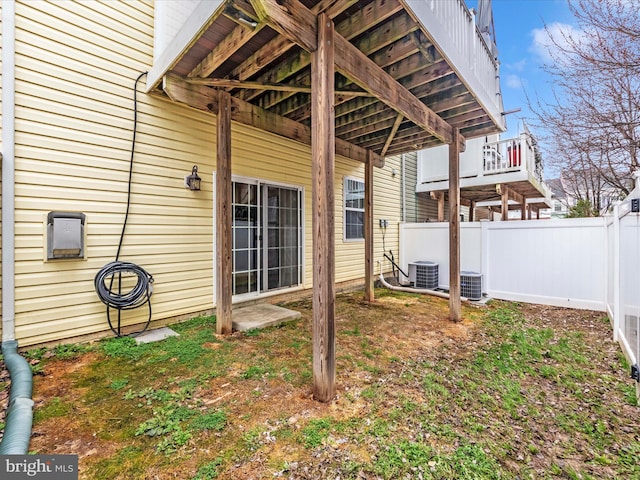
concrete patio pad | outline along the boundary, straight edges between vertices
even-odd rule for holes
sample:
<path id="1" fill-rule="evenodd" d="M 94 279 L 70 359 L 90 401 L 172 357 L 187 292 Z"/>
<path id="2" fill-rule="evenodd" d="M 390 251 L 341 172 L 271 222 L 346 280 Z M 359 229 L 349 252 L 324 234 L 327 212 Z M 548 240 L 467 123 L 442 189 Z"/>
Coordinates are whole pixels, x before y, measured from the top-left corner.
<path id="1" fill-rule="evenodd" d="M 279 306 L 268 304 L 257 304 L 249 306 L 237 308 L 232 310 L 232 326 L 234 330 L 241 331 L 245 331 L 260 328 L 264 328 L 280 324 L 284 322 L 297 319 L 301 317 L 300 312 L 293 311 Z"/>
<path id="2" fill-rule="evenodd" d="M 148 330 L 142 333 L 135 338 L 137 344 L 148 343 L 156 342 L 172 336 L 179 336 L 179 334 L 167 327 L 162 327 L 156 329 Z"/>

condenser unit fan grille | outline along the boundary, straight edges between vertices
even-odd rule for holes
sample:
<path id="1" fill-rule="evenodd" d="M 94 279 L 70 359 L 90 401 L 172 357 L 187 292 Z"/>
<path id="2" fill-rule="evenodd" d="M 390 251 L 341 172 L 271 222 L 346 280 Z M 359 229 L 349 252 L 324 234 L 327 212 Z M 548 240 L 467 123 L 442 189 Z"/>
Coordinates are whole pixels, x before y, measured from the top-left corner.
<path id="1" fill-rule="evenodd" d="M 461 274 L 461 296 L 465 297 L 471 300 L 481 300 L 482 296 L 482 274 L 474 272 L 462 271 Z"/>
<path id="2" fill-rule="evenodd" d="M 418 261 L 409 264 L 409 280 L 416 288 L 433 289 L 438 288 L 439 280 L 439 267 L 437 263 L 428 261 Z"/>

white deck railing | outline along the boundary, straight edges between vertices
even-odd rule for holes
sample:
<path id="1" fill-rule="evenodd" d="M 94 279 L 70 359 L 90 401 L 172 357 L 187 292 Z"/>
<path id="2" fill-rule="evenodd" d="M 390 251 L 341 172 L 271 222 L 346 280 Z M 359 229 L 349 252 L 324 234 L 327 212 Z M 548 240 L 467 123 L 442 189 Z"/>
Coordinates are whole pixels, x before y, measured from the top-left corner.
<path id="1" fill-rule="evenodd" d="M 522 133 L 518 138 L 514 138 L 492 142 L 488 142 L 483 145 L 482 155 L 483 167 L 483 174 L 488 175 L 512 172 L 527 171 L 531 173 L 539 183 L 543 183 L 543 168 L 541 162 L 536 163 L 535 153 L 530 136 Z"/>
<path id="2" fill-rule="evenodd" d="M 528 181 L 540 191 L 540 197 L 547 199 L 547 204 L 551 206 L 551 191 L 544 182 L 543 166 L 541 160 L 537 161 L 532 139 L 528 134 L 522 133 L 519 137 L 485 142 L 484 138 L 468 139 L 466 150 L 460 156 L 461 187 L 469 187 L 501 183 Z M 448 146 L 438 146 L 418 152 L 417 179 L 417 191 L 432 191 L 447 188 L 448 170 Z"/>
<path id="3" fill-rule="evenodd" d="M 425 27 L 427 33 L 453 67 L 464 80 L 497 123 L 504 127 L 503 104 L 500 90 L 499 77 L 499 64 L 493 53 L 492 46 L 488 46 L 484 38 L 476 26 L 475 18 L 466 5 L 465 0 L 404 0 Z"/>

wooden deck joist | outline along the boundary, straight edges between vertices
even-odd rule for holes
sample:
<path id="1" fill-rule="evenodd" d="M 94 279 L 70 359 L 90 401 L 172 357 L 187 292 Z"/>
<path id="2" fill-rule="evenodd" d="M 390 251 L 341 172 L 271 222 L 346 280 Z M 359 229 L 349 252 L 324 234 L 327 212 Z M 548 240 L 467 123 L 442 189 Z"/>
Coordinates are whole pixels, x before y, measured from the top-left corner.
<path id="1" fill-rule="evenodd" d="M 171 73 L 229 91 L 234 99 L 242 100 L 267 112 L 310 126 L 311 53 L 315 47 L 313 23 L 319 13 L 325 12 L 335 25 L 338 74 L 335 79 L 335 98 L 336 138 L 380 154 L 393 155 L 450 141 L 448 126 L 459 128 L 461 135 L 470 138 L 500 130 L 449 62 L 447 53 L 436 46 L 410 9 L 411 3 L 397 0 L 304 0 L 304 4 L 297 0 L 228 0 L 223 8 L 213 14 L 202 31 L 202 41 L 195 39 L 173 66 Z M 401 124 L 394 127 L 399 114 L 405 117 Z M 365 80 L 370 85 L 366 93 L 362 87 Z"/>
<path id="2" fill-rule="evenodd" d="M 337 32 L 334 36 L 336 66 L 341 72 L 381 101 L 443 142 L 449 144 L 453 141 L 452 127 L 435 114 L 431 109 L 421 102 L 380 67 Z M 317 49 L 317 33 L 316 16 L 301 3 L 296 0 L 250 0 L 260 19 L 266 22 L 273 28 L 311 53 Z M 465 142 L 461 136 L 460 141 Z"/>

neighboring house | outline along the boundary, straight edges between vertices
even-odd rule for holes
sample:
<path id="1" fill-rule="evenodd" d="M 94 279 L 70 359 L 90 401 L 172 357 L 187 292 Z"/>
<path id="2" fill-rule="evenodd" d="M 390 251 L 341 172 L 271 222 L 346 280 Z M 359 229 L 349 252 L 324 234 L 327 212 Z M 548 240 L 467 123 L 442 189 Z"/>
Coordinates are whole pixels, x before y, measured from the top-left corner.
<path id="1" fill-rule="evenodd" d="M 574 175 L 561 174 L 559 178 L 554 179 L 550 182 L 554 196 L 554 202 L 552 215 L 564 217 L 569 214 L 572 207 L 575 207 L 579 200 L 587 200 L 593 209 L 595 209 L 601 216 L 611 212 L 615 203 L 623 199 L 625 195 L 621 193 L 619 189 L 611 185 L 596 172 L 592 174 L 586 170 L 583 172 L 572 172 Z"/>
<path id="2" fill-rule="evenodd" d="M 536 218 L 542 218 L 540 212 L 551 207 L 551 193 L 544 181 L 542 161 L 531 134 L 526 130 L 516 138 L 500 139 L 499 135 L 490 135 L 472 139 L 467 142 L 466 150 L 460 156 L 460 193 L 463 205 L 467 207 L 466 220 L 493 219 L 494 213 L 499 213 L 502 220 L 517 219 L 531 219 L 534 211 Z M 435 202 L 444 205 L 447 200 L 448 178 L 446 147 L 432 147 L 418 152 L 418 175 L 416 193 L 426 199 L 428 195 Z M 444 221 L 447 216 L 438 216 L 439 221 Z M 440 212 L 446 212 L 446 208 L 441 208 Z"/>
<path id="3" fill-rule="evenodd" d="M 457 141 L 456 127 L 462 136 L 485 136 L 504 129 L 497 63 L 474 24 L 474 18 L 461 0 L 412 2 L 394 0 L 280 1 L 84 1 L 2 1 L 2 284 L 3 340 L 18 339 L 21 346 L 103 336 L 108 332 L 105 310 L 94 289 L 95 274 L 117 256 L 126 210 L 129 217 L 118 258 L 141 266 L 153 276 L 152 321 L 158 325 L 213 312 L 219 305 L 272 298 L 279 294 L 322 289 L 313 280 L 319 271 L 317 241 L 326 246 L 335 284 L 362 284 L 384 250 L 398 250 L 398 223 L 422 219 L 412 185 L 415 166 L 410 153 L 431 145 Z M 322 35 L 335 35 L 316 21 L 324 10 L 335 26 L 337 75 L 334 102 L 309 95 L 313 67 L 333 78 L 321 61 L 325 52 L 313 54 L 316 27 Z M 330 131 L 335 132 L 335 169 L 322 178 L 322 188 L 312 178 L 312 167 L 331 164 L 318 142 L 331 145 Z M 121 312 L 123 332 L 143 326 L 150 314 L 145 307 Z M 368 234 L 366 218 L 372 212 L 366 202 L 370 180 L 373 193 L 373 234 Z M 200 178 L 199 190 L 185 188 L 185 178 L 192 173 Z M 331 107 L 335 115 L 335 131 L 319 124 L 331 122 Z M 137 121 L 135 150 L 132 155 L 134 117 Z M 215 280 L 228 267 L 228 281 Z M 317 198 L 333 211 L 313 206 Z M 318 79 L 320 93 L 331 91 Z M 309 126 L 325 131 L 319 137 Z"/>
<path id="4" fill-rule="evenodd" d="M 569 212 L 569 199 L 562 185 L 560 178 L 549 179 L 547 183 L 552 193 L 551 202 L 551 207 L 549 211 L 549 216 L 552 218 L 566 218 Z"/>

